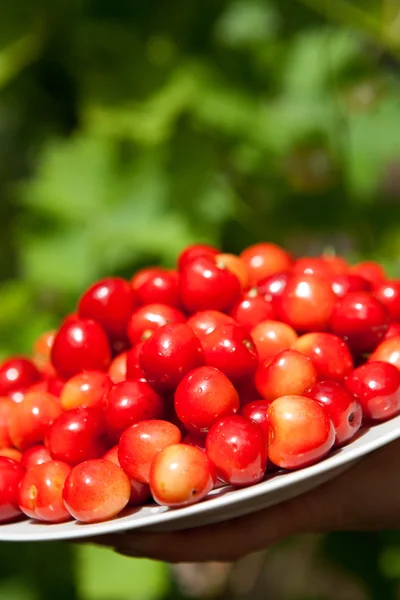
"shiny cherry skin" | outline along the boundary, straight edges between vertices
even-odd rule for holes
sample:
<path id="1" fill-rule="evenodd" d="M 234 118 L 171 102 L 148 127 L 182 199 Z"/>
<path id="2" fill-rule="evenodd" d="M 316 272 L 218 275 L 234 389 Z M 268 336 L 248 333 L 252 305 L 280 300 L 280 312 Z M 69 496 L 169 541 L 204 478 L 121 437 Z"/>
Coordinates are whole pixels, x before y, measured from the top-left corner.
<path id="1" fill-rule="evenodd" d="M 126 429 L 121 436 L 118 447 L 118 460 L 125 473 L 130 477 L 144 483 L 149 483 L 151 464 L 156 454 L 165 447 L 172 444 L 177 444 L 181 441 L 182 435 L 178 427 L 169 421 L 154 419 L 139 422 Z"/>
<path id="2" fill-rule="evenodd" d="M 131 478 L 130 480 L 131 488 L 131 493 L 129 501 L 129 506 L 138 506 L 142 505 L 150 498 L 151 494 L 149 485 L 141 482 L 135 479 Z M 109 460 L 120 467 L 120 464 L 118 458 L 118 445 L 116 445 L 108 451 L 103 457 L 105 460 Z"/>
<path id="3" fill-rule="evenodd" d="M 262 427 L 265 435 L 265 439 L 268 440 L 269 434 L 268 411 L 271 401 L 263 400 L 257 400 L 247 404 L 241 408 L 240 415 L 246 418 Z"/>
<path id="4" fill-rule="evenodd" d="M 239 394 L 229 379 L 219 369 L 209 366 L 205 366 L 194 370 L 181 381 L 175 393 L 174 400 L 175 410 L 178 417 L 188 431 L 198 433 L 206 433 L 216 421 L 225 416 L 236 414 L 239 410 L 240 406 Z"/>
<path id="5" fill-rule="evenodd" d="M 359 275 L 368 281 L 374 286 L 385 281 L 387 278 L 384 268 L 380 265 L 374 261 L 362 261 L 350 267 L 350 272 Z"/>
<path id="6" fill-rule="evenodd" d="M 246 293 L 238 303 L 234 307 L 231 312 L 231 314 L 235 321 L 244 327 L 250 332 L 258 323 L 275 318 L 275 311 L 272 302 L 267 300 L 254 288 Z"/>
<path id="7" fill-rule="evenodd" d="M 268 320 L 258 323 L 251 331 L 251 336 L 257 349 L 259 360 L 261 362 L 268 359 L 270 360 L 283 350 L 290 348 L 293 343 L 297 340 L 298 336 L 295 330 L 287 324 L 274 320 Z"/>
<path id="8" fill-rule="evenodd" d="M 339 446 L 344 444 L 350 440 L 358 431 L 362 423 L 362 407 L 359 401 L 348 389 L 344 384 L 336 381 L 317 381 L 305 394 L 322 405 L 326 411 L 334 426 L 336 434 L 335 446 Z"/>
<path id="9" fill-rule="evenodd" d="M 58 374 L 62 378 L 67 379 L 79 373 L 84 370 L 98 370 L 103 371 L 107 370 L 111 360 L 111 352 L 109 342 L 106 333 L 99 323 L 90 319 L 75 319 L 74 321 L 65 323 L 61 326 L 55 338 L 51 354 L 52 363 Z"/>
<path id="10" fill-rule="evenodd" d="M 128 352 L 122 352 L 115 357 L 111 363 L 108 370 L 108 375 L 111 380 L 113 384 L 116 384 L 126 380 L 127 376 L 127 356 Z"/>
<path id="11" fill-rule="evenodd" d="M 119 514 L 127 505 L 130 499 L 131 491 L 131 485 L 128 477 L 120 467 L 111 461 L 102 459 L 93 459 L 81 463 L 73 468 L 65 483 L 63 494 L 64 503 L 71 515 L 78 521 L 91 523 L 109 520 Z"/>
<path id="12" fill-rule="evenodd" d="M 346 343 L 339 337 L 332 334 L 324 332 L 320 333 L 309 333 L 299 337 L 292 345 L 293 349 L 309 357 L 312 361 L 318 372 L 319 379 L 328 379 L 343 380 L 352 370 L 354 366 L 352 356 Z"/>
<path id="13" fill-rule="evenodd" d="M 79 408 L 68 411 L 62 414 L 53 424 L 50 428 L 45 440 L 45 444 L 54 460 L 61 461 L 73 466 L 78 464 L 83 461 L 103 456 L 110 446 L 105 435 L 105 425 L 103 413 L 98 408 L 92 407 L 87 408 Z"/>
<path id="14" fill-rule="evenodd" d="M 203 258 L 199 258 L 189 263 L 181 272 L 180 287 L 180 293 L 181 303 L 185 310 L 190 314 L 204 310 L 215 310 L 223 312 L 229 312 L 240 298 L 242 291 L 242 286 L 237 276 L 227 269 L 218 267 L 215 259 Z"/>
<path id="15" fill-rule="evenodd" d="M 19 517 L 21 513 L 18 502 L 18 496 L 20 483 L 25 474 L 25 470 L 17 461 L 4 457 L 0 457 L 0 523 L 5 523 Z"/>
<path id="16" fill-rule="evenodd" d="M 380 284 L 374 288 L 374 294 L 376 298 L 382 302 L 387 308 L 389 312 L 391 320 L 396 321 L 400 321 L 400 280 L 389 280 L 381 284 Z"/>
<path id="17" fill-rule="evenodd" d="M 267 463 L 267 441 L 261 426 L 239 415 L 225 417 L 216 422 L 207 434 L 206 443 L 206 451 L 209 458 L 214 465 L 218 476 L 221 480 L 236 487 L 243 487 L 255 484 L 262 480 L 265 474 Z"/>
<path id="18" fill-rule="evenodd" d="M 24 451 L 30 447 L 39 443 L 43 442 L 48 431 L 53 422 L 61 415 L 62 409 L 60 404 L 55 397 L 48 393 L 32 392 L 27 394 L 21 402 L 16 404 L 10 416 L 9 423 L 9 434 L 14 446 L 19 450 Z"/>
<path id="19" fill-rule="evenodd" d="M 181 323 L 185 322 L 185 316 L 181 311 L 174 307 L 161 304 L 150 304 L 139 308 L 133 313 L 129 322 L 127 331 L 130 342 L 134 345 L 146 340 L 158 329 L 167 324 Z"/>
<path id="20" fill-rule="evenodd" d="M 144 374 L 140 366 L 139 360 L 143 345 L 146 341 L 142 341 L 135 346 L 127 352 L 126 357 L 126 380 L 130 380 L 145 379 Z"/>
<path id="21" fill-rule="evenodd" d="M 230 316 L 218 311 L 210 310 L 200 311 L 194 314 L 188 319 L 186 323 L 198 337 L 202 341 L 220 325 L 231 324 L 235 323 L 235 320 Z"/>
<path id="22" fill-rule="evenodd" d="M 204 339 L 203 344 L 204 357 L 207 365 L 217 368 L 225 374 L 234 384 L 243 382 L 250 378 L 255 374 L 258 364 L 258 354 L 254 343 L 250 335 L 245 328 L 235 324 L 226 324 L 218 327 Z"/>
<path id="23" fill-rule="evenodd" d="M 163 419 L 166 414 L 166 404 L 163 398 L 158 394 L 154 390 L 148 383 L 142 380 L 128 381 L 115 385 L 107 395 L 104 406 L 104 412 L 108 434 L 111 440 L 118 443 L 121 433 L 131 425 L 140 421 L 151 419 Z"/>
<path id="24" fill-rule="evenodd" d="M 1 364 L 0 371 L 0 396 L 6 396 L 17 390 L 25 390 L 35 383 L 40 380 L 40 375 L 39 371 L 33 362 L 27 358 L 16 356 L 5 361 Z"/>
<path id="25" fill-rule="evenodd" d="M 348 262 L 342 257 L 334 254 L 324 253 L 321 257 L 329 269 L 330 272 L 334 275 L 345 274 L 349 272 L 350 266 Z"/>
<path id="26" fill-rule="evenodd" d="M 324 278 L 312 275 L 299 275 L 290 278 L 280 298 L 277 306 L 278 318 L 292 327 L 297 331 L 304 333 L 312 331 L 321 331 L 326 330 L 334 307 L 336 302 L 336 297 L 331 287 L 329 280 Z"/>
<path id="27" fill-rule="evenodd" d="M 395 337 L 400 337 L 400 322 L 391 322 L 387 331 L 383 339 L 384 341 Z"/>
<path id="28" fill-rule="evenodd" d="M 204 356 L 200 341 L 190 328 L 185 323 L 167 324 L 158 330 L 144 343 L 139 359 L 140 366 L 147 380 L 154 388 L 163 392 L 173 392 L 184 376 L 192 370 L 204 364 Z"/>
<path id="29" fill-rule="evenodd" d="M 143 268 L 136 272 L 134 274 L 131 279 L 131 285 L 135 293 L 136 298 L 136 292 L 141 286 L 154 277 L 158 274 L 163 272 L 165 270 L 159 266 L 154 266 L 152 267 L 147 267 Z"/>
<path id="30" fill-rule="evenodd" d="M 331 286 L 337 298 L 342 298 L 349 292 L 367 291 L 367 292 L 372 290 L 372 286 L 370 282 L 359 275 L 352 273 L 348 273 L 344 274 L 333 275 L 330 279 Z"/>
<path id="31" fill-rule="evenodd" d="M 179 272 L 161 268 L 152 273 L 142 282 L 136 282 L 133 287 L 135 288 L 137 301 L 140 305 L 144 305 L 158 303 L 170 306 L 179 307 Z"/>
<path id="32" fill-rule="evenodd" d="M 6 397 L 0 397 L 0 448 L 9 446 L 13 445 L 9 433 L 9 421 L 12 412 L 14 408 L 15 404 L 10 398 Z"/>
<path id="33" fill-rule="evenodd" d="M 39 465 L 52 460 L 52 458 L 47 448 L 43 445 L 37 445 L 31 447 L 23 453 L 21 460 L 21 465 L 27 470 Z"/>
<path id="34" fill-rule="evenodd" d="M 221 251 L 213 246 L 206 244 L 194 244 L 187 247 L 182 251 L 178 257 L 178 267 L 180 271 L 181 271 L 193 261 L 199 258 L 203 258 L 214 259 Z"/>
<path id="35" fill-rule="evenodd" d="M 79 302 L 78 309 L 79 318 L 88 319 L 96 320 L 100 324 L 111 339 L 125 339 L 126 333 L 127 325 L 135 306 L 135 294 L 133 289 L 129 282 L 121 278 L 115 277 L 101 280 L 94 284 L 84 293 Z"/>
<path id="36" fill-rule="evenodd" d="M 23 454 L 18 450 L 13 447 L 6 447 L 0 449 L 0 456 L 10 458 L 18 462 L 22 462 Z"/>
<path id="37" fill-rule="evenodd" d="M 369 292 L 349 292 L 341 299 L 339 299 L 333 310 L 330 320 L 330 331 L 336 335 L 343 338 L 347 343 L 351 351 L 356 354 L 361 354 L 373 351 L 383 338 L 388 329 L 390 317 L 387 308 Z"/>
<path id="38" fill-rule="evenodd" d="M 381 361 L 389 363 L 395 366 L 400 370 L 400 334 L 399 336 L 386 339 L 381 342 L 370 356 L 368 361 Z"/>
<path id="39" fill-rule="evenodd" d="M 220 253 L 215 258 L 216 263 L 219 268 L 228 270 L 235 275 L 239 280 L 243 289 L 245 289 L 248 287 L 249 279 L 247 267 L 243 260 L 239 257 L 233 254 L 227 253 Z"/>
<path id="40" fill-rule="evenodd" d="M 290 278 L 290 273 L 285 271 L 273 274 L 268 277 L 263 279 L 258 282 L 256 288 L 258 292 L 261 296 L 264 296 L 267 300 L 272 302 L 273 306 L 275 307 L 278 300 L 282 294 Z"/>
<path id="41" fill-rule="evenodd" d="M 386 420 L 396 415 L 400 412 L 400 371 L 393 365 L 385 362 L 375 361 L 371 361 L 357 368 L 350 374 L 346 380 L 346 386 L 360 401 L 365 417 L 370 420 Z"/>
<path id="42" fill-rule="evenodd" d="M 206 453 L 197 447 L 183 444 L 174 444 L 166 447 L 156 454 L 152 463 L 149 480 L 151 492 L 154 499 L 158 504 L 174 508 L 188 506 L 202 500 L 212 489 L 214 485 L 213 467 Z"/>
<path id="43" fill-rule="evenodd" d="M 110 377 L 105 373 L 101 371 L 85 371 L 74 376 L 64 384 L 60 397 L 60 401 L 64 410 L 69 410 L 81 407 L 97 406 L 101 406 L 105 397 L 111 389 L 112 385 Z"/>
<path id="44" fill-rule="evenodd" d="M 56 523 L 69 520 L 71 517 L 63 502 L 63 488 L 66 480 L 72 469 L 68 464 L 57 461 L 49 461 L 28 469 L 21 482 L 18 498 L 19 507 L 25 515 L 33 519 L 47 522 Z"/>
<path id="45" fill-rule="evenodd" d="M 239 256 L 247 266 L 249 277 L 249 286 L 256 286 L 258 282 L 273 274 L 286 271 L 291 267 L 292 260 L 289 254 L 284 250 L 275 244 L 262 242 L 251 246 L 245 249 Z"/>
<path id="46" fill-rule="evenodd" d="M 318 377 L 318 373 L 310 358 L 297 351 L 289 349 L 283 351 L 274 357 L 271 361 L 267 360 L 261 363 L 258 368 L 255 378 L 256 387 L 261 396 L 266 400 L 271 401 L 281 396 L 292 395 L 300 395 L 315 383 Z"/>
<path id="47" fill-rule="evenodd" d="M 291 274 L 299 276 L 304 275 L 313 275 L 324 278 L 328 277 L 333 274 L 330 264 L 322 257 L 301 257 L 295 260 L 290 270 Z"/>
<path id="48" fill-rule="evenodd" d="M 269 435 L 268 454 L 271 461 L 277 466 L 284 469 L 295 469 L 307 466 L 318 461 L 328 454 L 335 442 L 335 428 L 324 407 L 314 400 L 308 397 L 296 395 L 290 395 L 275 399 L 271 404 L 268 411 L 268 417 L 270 429 Z"/>

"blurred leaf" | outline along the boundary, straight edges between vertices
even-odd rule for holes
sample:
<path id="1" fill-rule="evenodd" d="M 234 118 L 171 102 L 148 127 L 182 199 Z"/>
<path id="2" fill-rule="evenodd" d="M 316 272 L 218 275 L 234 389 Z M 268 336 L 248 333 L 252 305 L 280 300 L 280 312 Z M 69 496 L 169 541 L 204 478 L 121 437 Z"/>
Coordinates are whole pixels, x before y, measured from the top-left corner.
<path id="1" fill-rule="evenodd" d="M 217 22 L 215 28 L 215 33 L 217 40 L 228 46 L 235 48 L 251 46 L 256 43 L 265 42 L 272 38 L 275 34 L 279 25 L 277 14 L 272 4 L 265 0 L 237 0 L 228 4 L 226 10 Z"/>
<path id="2" fill-rule="evenodd" d="M 0 592 L 0 600 L 40 600 L 36 592 L 27 585 L 19 581 L 15 581 L 11 580 L 10 582 L 4 583 L 1 585 Z"/>
<path id="3" fill-rule="evenodd" d="M 39 33 L 31 33 L 22 37 L 0 49 L 0 89 L 8 83 L 21 72 L 24 68 L 32 63 L 38 58 L 41 48 L 41 41 Z"/>

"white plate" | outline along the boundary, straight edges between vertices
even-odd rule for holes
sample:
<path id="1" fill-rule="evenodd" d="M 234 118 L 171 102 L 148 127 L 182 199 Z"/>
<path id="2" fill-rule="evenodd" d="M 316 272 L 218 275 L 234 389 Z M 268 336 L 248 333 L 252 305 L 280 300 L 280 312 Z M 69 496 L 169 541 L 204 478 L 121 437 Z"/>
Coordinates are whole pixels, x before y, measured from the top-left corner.
<path id="1" fill-rule="evenodd" d="M 333 478 L 369 453 L 400 437 L 400 415 L 390 420 L 361 431 L 355 440 L 343 448 L 335 451 L 319 463 L 297 471 L 271 474 L 263 482 L 247 488 L 234 490 L 228 486 L 215 490 L 202 502 L 188 507 L 177 509 L 169 509 L 152 504 L 124 511 L 121 515 L 110 521 L 93 524 L 83 524 L 73 521 L 60 524 L 47 524 L 26 520 L 0 526 L 0 541 L 53 541 L 87 537 L 141 528 L 162 531 L 184 529 L 218 522 L 248 514 L 290 499 Z"/>

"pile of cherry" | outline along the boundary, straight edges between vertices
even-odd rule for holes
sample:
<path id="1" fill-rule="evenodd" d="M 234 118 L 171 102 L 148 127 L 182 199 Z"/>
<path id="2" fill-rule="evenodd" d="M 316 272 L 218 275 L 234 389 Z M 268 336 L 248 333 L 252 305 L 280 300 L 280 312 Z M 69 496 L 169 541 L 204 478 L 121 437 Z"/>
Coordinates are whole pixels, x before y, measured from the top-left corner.
<path id="1" fill-rule="evenodd" d="M 58 330 L 44 333 L 36 342 L 31 357 L 11 357 L 0 366 L 0 523 L 26 516 L 54 523 L 74 518 L 85 523 L 106 520 L 118 515 L 126 506 L 139 506 L 152 501 L 170 507 L 181 507 L 200 501 L 221 481 L 239 488 L 260 482 L 268 471 L 298 469 L 323 459 L 331 449 L 348 443 L 362 426 L 389 419 L 400 412 L 400 280 L 389 280 L 382 267 L 373 261 L 350 265 L 339 256 L 295 257 L 272 243 L 259 243 L 244 250 L 240 256 L 225 254 L 210 246 L 194 245 L 181 252 L 175 270 L 156 267 L 140 270 L 130 281 L 112 277 L 95 283 L 81 296 L 76 312 L 65 317 Z"/>

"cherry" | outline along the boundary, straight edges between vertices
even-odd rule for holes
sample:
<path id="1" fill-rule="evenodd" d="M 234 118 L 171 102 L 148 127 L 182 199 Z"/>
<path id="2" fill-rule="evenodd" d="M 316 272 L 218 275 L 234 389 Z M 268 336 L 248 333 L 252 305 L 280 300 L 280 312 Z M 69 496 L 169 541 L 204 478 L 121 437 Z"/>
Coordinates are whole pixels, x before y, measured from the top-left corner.
<path id="1" fill-rule="evenodd" d="M 360 403 L 354 395 L 343 384 L 336 381 L 319 381 L 306 392 L 306 395 L 316 401 L 324 407 L 335 428 L 336 434 L 335 446 L 339 446 L 347 442 L 356 434 L 360 427 L 362 422 L 362 408 Z"/>
<path id="2" fill-rule="evenodd" d="M 178 427 L 168 421 L 160 420 L 147 420 L 133 425 L 124 431 L 120 439 L 118 447 L 118 459 L 121 466 L 127 475 L 132 478 L 144 483 L 149 483 L 151 464 L 156 454 L 165 447 L 172 444 L 178 444 L 181 440 L 181 433 Z"/>
<path id="3" fill-rule="evenodd" d="M 136 297 L 136 293 L 139 288 L 149 280 L 153 278 L 164 271 L 162 267 L 157 266 L 155 267 L 146 267 L 141 269 L 134 274 L 131 279 L 131 285 L 135 293 L 135 299 Z"/>
<path id="4" fill-rule="evenodd" d="M 176 308 L 162 304 L 151 304 L 146 306 L 142 306 L 133 313 L 129 322 L 127 331 L 130 342 L 134 345 L 149 338 L 153 332 L 167 324 L 182 323 L 186 320 L 183 313 Z"/>
<path id="5" fill-rule="evenodd" d="M 27 470 L 28 470 L 38 465 L 53 460 L 47 448 L 43 445 L 37 445 L 31 447 L 24 452 L 21 458 L 21 465 Z"/>
<path id="6" fill-rule="evenodd" d="M 6 447 L 0 449 L 0 456 L 9 458 L 14 460 L 17 462 L 22 462 L 23 454 L 18 450 L 13 447 Z"/>
<path id="7" fill-rule="evenodd" d="M 38 337 L 34 343 L 33 348 L 35 363 L 41 368 L 42 368 L 49 363 L 51 356 L 51 351 L 54 341 L 56 333 L 56 330 L 52 330 L 45 332 Z"/>
<path id="8" fill-rule="evenodd" d="M 12 520 L 21 515 L 21 511 L 18 504 L 18 494 L 20 483 L 25 473 L 24 468 L 17 461 L 4 457 L 0 457 L 0 523 L 4 523 Z"/>
<path id="9" fill-rule="evenodd" d="M 179 444 L 174 444 L 166 447 L 158 452 L 154 458 L 150 473 L 150 487 L 153 498 L 158 504 L 170 507 L 183 507 L 200 501 L 212 490 L 214 483 L 213 468 L 205 452 L 194 446 Z"/>
<path id="10" fill-rule="evenodd" d="M 215 256 L 215 261 L 218 267 L 222 269 L 226 269 L 235 275 L 239 280 L 243 289 L 247 289 L 249 279 L 247 267 L 243 260 L 237 256 L 233 254 L 226 253 L 222 253 Z"/>
<path id="11" fill-rule="evenodd" d="M 216 422 L 210 430 L 206 439 L 206 451 L 209 458 L 214 465 L 218 476 L 221 480 L 237 487 L 242 487 L 254 484 L 262 480 L 265 473 L 267 461 L 267 441 L 261 426 L 241 416 L 236 415 L 225 417 Z"/>
<path id="12" fill-rule="evenodd" d="M 349 272 L 350 267 L 347 261 L 343 258 L 334 254 L 325 253 L 321 256 L 324 262 L 327 266 L 330 272 L 335 275 L 345 274 Z"/>
<path id="13" fill-rule="evenodd" d="M 256 374 L 255 381 L 256 387 L 258 391 L 265 400 L 273 400 L 281 396 L 292 395 L 299 395 L 316 382 L 318 374 L 316 368 L 308 357 L 294 350 L 285 350 L 275 356 L 271 361 L 267 360 L 260 364 Z"/>
<path id="14" fill-rule="evenodd" d="M 59 398 L 61 395 L 62 390 L 65 384 L 65 380 L 64 380 L 59 377 L 55 376 L 48 379 L 47 380 L 45 389 L 41 391 L 46 391 L 56 397 Z M 34 386 L 30 387 L 30 391 L 34 391 Z"/>
<path id="15" fill-rule="evenodd" d="M 198 337 L 202 341 L 220 325 L 231 324 L 235 323 L 235 320 L 230 316 L 218 311 L 210 310 L 200 311 L 194 314 L 188 319 L 186 323 Z"/>
<path id="16" fill-rule="evenodd" d="M 216 256 L 221 253 L 218 249 L 210 245 L 204 244 L 193 244 L 182 251 L 178 258 L 178 267 L 180 271 L 181 271 L 193 261 L 199 258 L 208 258 L 212 260 Z"/>
<path id="17" fill-rule="evenodd" d="M 14 408 L 15 404 L 10 398 L 6 397 L 0 397 L 0 448 L 6 447 L 12 445 L 11 439 L 9 433 L 9 427 L 8 425 L 11 414 Z"/>
<path id="18" fill-rule="evenodd" d="M 137 301 L 142 305 L 158 303 L 170 306 L 178 307 L 179 303 L 179 273 L 175 271 L 159 268 L 152 273 L 148 273 L 146 278 L 142 277 L 142 281 L 136 279 L 132 284 L 136 292 Z"/>
<path id="19" fill-rule="evenodd" d="M 235 324 L 226 324 L 218 327 L 204 339 L 203 344 L 204 357 L 207 365 L 218 368 L 221 371 L 234 383 L 240 383 L 251 377 L 255 374 L 258 363 L 258 357 L 255 345 L 250 335 L 245 328 Z"/>
<path id="20" fill-rule="evenodd" d="M 145 341 L 140 342 L 130 350 L 126 353 L 126 380 L 130 380 L 145 379 L 144 374 L 140 366 L 139 358 Z"/>
<path id="21" fill-rule="evenodd" d="M 395 365 L 400 371 L 400 334 L 399 336 L 386 339 L 380 343 L 374 351 L 369 358 L 370 361 L 381 361 L 389 363 Z"/>
<path id="22" fill-rule="evenodd" d="M 182 443 L 187 445 L 194 446 L 204 451 L 205 451 L 206 447 L 206 434 L 199 434 L 191 432 L 186 434 L 182 441 Z"/>
<path id="23" fill-rule="evenodd" d="M 86 319 L 77 319 L 61 326 L 55 338 L 51 353 L 52 363 L 60 377 L 67 379 L 84 370 L 106 370 L 111 360 L 111 352 L 108 340 L 105 332 L 101 325 L 94 320 Z"/>
<path id="24" fill-rule="evenodd" d="M 291 326 L 297 331 L 302 332 L 326 330 L 336 301 L 336 297 L 332 289 L 328 279 L 312 275 L 291 276 L 277 303 L 277 309 L 280 319 Z"/>
<path id="25" fill-rule="evenodd" d="M 140 366 L 148 382 L 157 389 L 166 392 L 173 392 L 181 380 L 188 372 L 205 363 L 200 341 L 190 328 L 186 324 L 176 323 L 166 325 L 155 332 L 144 344 L 139 358 Z"/>
<path id="26" fill-rule="evenodd" d="M 28 388 L 40 379 L 40 374 L 37 368 L 33 362 L 26 358 L 16 356 L 3 362 L 0 368 L 0 396 L 6 396 L 15 391 L 24 390 Z"/>
<path id="27" fill-rule="evenodd" d="M 237 276 L 227 269 L 218 267 L 215 259 L 203 258 L 199 258 L 189 263 L 181 272 L 180 289 L 181 302 L 185 310 L 189 313 L 193 313 L 204 310 L 215 310 L 225 312 L 231 310 L 240 297 L 242 290 L 241 284 Z"/>
<path id="28" fill-rule="evenodd" d="M 374 290 L 374 294 L 376 298 L 382 302 L 387 308 L 389 312 L 391 320 L 397 321 L 400 320 L 400 280 L 390 280 L 376 286 Z"/>
<path id="29" fill-rule="evenodd" d="M 22 401 L 14 406 L 9 419 L 9 434 L 14 446 L 19 450 L 23 451 L 43 441 L 51 425 L 62 413 L 62 409 L 60 404 L 55 397 L 47 393 L 39 393 L 31 392 L 26 395 Z"/>
<path id="30" fill-rule="evenodd" d="M 259 360 L 260 362 L 274 358 L 277 354 L 286 349 L 289 349 L 291 345 L 295 342 L 298 336 L 294 329 L 288 325 L 279 321 L 271 320 L 266 320 L 257 324 L 251 331 L 251 336 L 257 349 Z"/>
<path id="31" fill-rule="evenodd" d="M 331 449 L 335 441 L 335 430 L 333 424 L 326 411 L 319 403 L 308 397 L 296 395 L 290 395 L 275 399 L 271 404 L 268 411 L 268 417 L 270 429 L 269 436 L 268 456 L 276 466 L 286 469 L 295 469 L 307 466 L 323 458 Z"/>
<path id="32" fill-rule="evenodd" d="M 104 521 L 112 518 L 119 514 L 128 504 L 131 493 L 131 485 L 127 476 L 119 466 L 109 460 L 99 459 L 93 459 L 81 463 L 73 468 L 65 483 L 63 494 L 64 502 L 70 514 L 78 521 L 90 523 Z"/>
<path id="33" fill-rule="evenodd" d="M 353 360 L 347 344 L 339 337 L 329 333 L 308 333 L 298 338 L 292 345 L 292 349 L 296 350 L 309 357 L 318 371 L 318 375 L 320 379 L 329 379 L 342 380 L 353 370 Z"/>
<path id="34" fill-rule="evenodd" d="M 151 495 L 150 488 L 148 484 L 144 483 L 132 478 L 130 479 L 131 489 L 131 493 L 129 501 L 129 506 L 137 506 L 141 505 L 149 499 Z M 103 458 L 110 461 L 119 466 L 120 464 L 118 458 L 118 444 L 112 448 L 105 454 Z"/>
<path id="35" fill-rule="evenodd" d="M 71 410 L 79 407 L 100 406 L 112 386 L 111 380 L 107 374 L 101 371 L 86 371 L 73 377 L 67 381 L 63 387 L 60 398 L 61 404 L 64 410 Z"/>
<path id="36" fill-rule="evenodd" d="M 364 261 L 350 267 L 350 272 L 359 275 L 368 281 L 374 286 L 386 280 L 386 274 L 384 268 L 380 265 L 373 261 Z"/>
<path id="37" fill-rule="evenodd" d="M 78 309 L 79 318 L 88 319 L 92 319 L 98 322 L 112 339 L 125 339 L 126 333 L 127 325 L 135 306 L 135 294 L 129 282 L 121 278 L 114 277 L 101 280 L 94 284 L 84 293 L 79 302 Z"/>
<path id="38" fill-rule="evenodd" d="M 247 266 L 249 277 L 249 285 L 253 286 L 263 279 L 271 275 L 288 270 L 291 266 L 292 260 L 288 253 L 278 246 L 272 243 L 259 243 L 249 247 L 242 252 L 240 257 Z"/>
<path id="39" fill-rule="evenodd" d="M 165 403 L 162 397 L 156 393 L 148 383 L 142 380 L 130 381 L 122 382 L 114 386 L 107 396 L 104 408 L 104 413 L 106 421 L 108 435 L 113 441 L 117 442 L 125 429 L 137 422 L 150 419 L 161 419 L 165 417 L 166 411 Z"/>
<path id="40" fill-rule="evenodd" d="M 112 382 L 112 383 L 116 384 L 126 380 L 127 376 L 127 356 L 128 352 L 122 352 L 113 359 L 108 370 L 108 374 Z"/>
<path id="41" fill-rule="evenodd" d="M 219 369 L 209 366 L 205 366 L 197 369 L 186 375 L 179 385 L 175 393 L 174 403 L 177 416 L 182 422 L 188 431 L 199 433 L 208 431 L 216 421 L 225 416 L 237 413 L 240 406 L 239 395 L 232 383 Z"/>
<path id="42" fill-rule="evenodd" d="M 359 275 L 352 273 L 348 273 L 342 274 L 333 275 L 330 280 L 332 288 L 337 298 L 342 298 L 349 292 L 367 291 L 367 292 L 372 290 L 372 286 L 370 282 Z"/>
<path id="43" fill-rule="evenodd" d="M 386 333 L 384 337 L 384 341 L 395 337 L 400 337 L 400 322 L 394 322 L 390 323 L 389 328 Z"/>
<path id="44" fill-rule="evenodd" d="M 332 269 L 328 261 L 325 261 L 323 257 L 302 257 L 297 259 L 292 265 L 290 270 L 291 274 L 299 276 L 304 275 L 314 275 L 319 277 L 326 278 L 333 274 Z"/>
<path id="45" fill-rule="evenodd" d="M 373 420 L 385 420 L 394 416 L 400 412 L 400 371 L 393 365 L 385 362 L 375 361 L 371 361 L 357 368 L 350 374 L 346 380 L 346 385 L 351 392 L 360 400 L 365 418 Z"/>
<path id="46" fill-rule="evenodd" d="M 246 380 L 239 384 L 235 385 L 237 391 L 239 395 L 240 401 L 240 405 L 243 406 L 253 401 L 262 399 L 262 397 L 258 391 L 255 385 L 255 381 L 254 377 Z"/>
<path id="47" fill-rule="evenodd" d="M 290 278 L 290 274 L 287 272 L 280 272 L 269 276 L 261 280 L 257 283 L 256 288 L 258 292 L 262 296 L 264 296 L 267 300 L 272 302 L 273 306 L 275 307 L 278 300 L 282 294 Z"/>
<path id="48" fill-rule="evenodd" d="M 73 466 L 78 464 L 86 460 L 100 457 L 104 455 L 108 448 L 107 442 L 105 436 L 105 424 L 103 414 L 98 408 L 92 407 L 86 408 L 78 408 L 68 411 L 63 414 L 54 422 L 49 431 L 45 441 L 46 446 L 54 460 L 65 462 Z"/>
<path id="49" fill-rule="evenodd" d="M 272 302 L 267 300 L 254 288 L 247 293 L 246 293 L 238 303 L 234 307 L 231 312 L 231 314 L 235 321 L 244 327 L 250 332 L 259 322 L 275 318 L 275 311 L 273 307 Z"/>
<path id="50" fill-rule="evenodd" d="M 351 351 L 357 354 L 361 354 L 372 351 L 379 343 L 383 338 L 389 326 L 389 314 L 386 307 L 370 293 L 366 292 L 349 292 L 341 299 L 339 299 L 333 310 L 330 321 L 330 328 L 331 332 L 343 338 L 349 346 Z"/>
<path id="51" fill-rule="evenodd" d="M 30 518 L 43 521 L 56 523 L 70 519 L 70 514 L 65 507 L 63 500 L 63 488 L 66 480 L 71 471 L 71 467 L 65 463 L 56 461 L 49 461 L 33 467 L 26 472 L 21 482 L 18 498 L 19 508 Z"/>
<path id="52" fill-rule="evenodd" d="M 269 434 L 268 411 L 271 401 L 263 400 L 258 400 L 249 403 L 242 407 L 240 412 L 241 416 L 242 416 L 261 426 L 263 430 L 265 435 L 265 439 L 268 440 Z"/>

